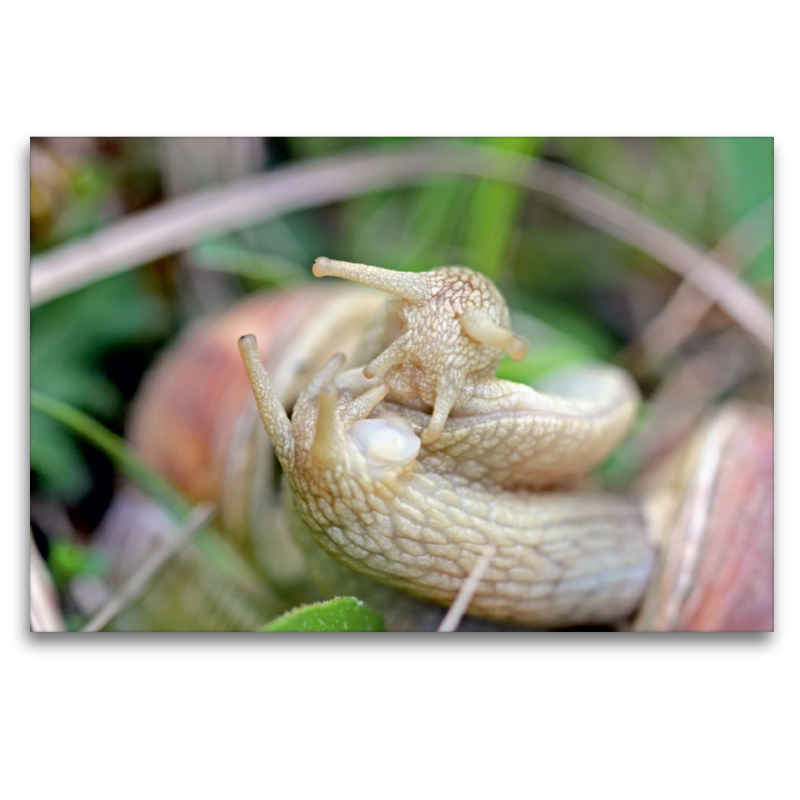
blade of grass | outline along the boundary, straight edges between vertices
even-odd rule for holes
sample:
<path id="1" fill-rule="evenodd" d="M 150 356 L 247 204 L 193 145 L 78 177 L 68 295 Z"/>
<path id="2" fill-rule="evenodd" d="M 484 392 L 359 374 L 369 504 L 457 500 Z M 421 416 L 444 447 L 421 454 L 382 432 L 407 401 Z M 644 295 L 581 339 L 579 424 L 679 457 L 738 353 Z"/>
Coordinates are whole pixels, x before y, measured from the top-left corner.
<path id="1" fill-rule="evenodd" d="M 31 390 L 31 408 L 61 423 L 105 453 L 120 471 L 163 507 L 174 518 L 181 523 L 185 523 L 193 509 L 193 504 L 166 480 L 152 470 L 137 457 L 124 440 L 84 413 L 61 401 L 36 390 Z M 211 524 L 206 523 L 199 530 L 192 540 L 199 553 L 210 560 L 219 577 L 230 580 L 248 601 L 252 601 L 263 609 L 277 608 L 280 604 L 249 565 L 225 538 Z"/>
<path id="2" fill-rule="evenodd" d="M 486 544 L 471 571 L 462 584 L 456 597 L 439 626 L 438 632 L 455 632 L 462 618 L 467 611 L 478 588 L 481 580 L 492 559 L 496 554 L 496 547 L 492 544 Z"/>
<path id="3" fill-rule="evenodd" d="M 469 215 L 469 224 L 466 236 L 466 249 L 471 267 L 479 270 L 496 281 L 509 258 L 512 237 L 523 195 L 523 188 L 505 182 L 482 180 L 476 187 Z M 536 156 L 541 146 L 541 138 L 519 137 L 501 137 L 488 140 L 484 143 L 499 150 L 530 157 Z"/>
<path id="4" fill-rule="evenodd" d="M 310 275 L 309 270 L 290 260 L 271 254 L 259 252 L 222 239 L 204 241 L 192 249 L 193 263 L 201 268 L 232 273 L 244 278 L 248 278 L 266 286 L 284 286 L 309 280 Z"/>
<path id="5" fill-rule="evenodd" d="M 468 181 L 460 180 L 454 180 L 422 187 L 417 194 L 415 205 L 410 214 L 408 222 L 410 236 L 403 242 L 401 251 L 392 262 L 400 270 L 416 271 L 438 265 L 435 260 L 439 257 L 438 252 L 452 246 L 455 241 L 456 228 L 462 216 L 461 211 L 462 202 L 467 199 L 472 187 Z"/>
<path id="6" fill-rule="evenodd" d="M 31 390 L 31 408 L 62 424 L 94 445 L 109 457 L 122 472 L 151 496 L 158 500 L 174 517 L 181 518 L 186 516 L 191 509 L 191 505 L 182 495 L 160 476 L 149 469 L 132 451 L 121 438 L 81 411 L 57 399 L 36 390 Z"/>
<path id="7" fill-rule="evenodd" d="M 651 367 L 657 367 L 687 339 L 691 336 L 713 304 L 709 298 L 693 286 L 688 280 L 684 280 L 658 314 L 652 318 L 639 338 L 639 343 L 647 354 Z M 711 255 L 724 263 L 729 263 L 733 273 L 741 273 L 773 244 L 773 200 L 771 198 L 745 215 L 721 240 Z"/>

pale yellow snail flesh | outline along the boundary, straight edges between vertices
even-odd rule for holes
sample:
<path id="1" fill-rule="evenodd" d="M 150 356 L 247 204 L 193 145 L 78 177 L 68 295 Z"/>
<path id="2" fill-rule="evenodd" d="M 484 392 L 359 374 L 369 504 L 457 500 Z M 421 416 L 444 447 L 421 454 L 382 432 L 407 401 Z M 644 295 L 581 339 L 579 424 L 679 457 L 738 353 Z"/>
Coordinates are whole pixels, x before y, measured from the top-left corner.
<path id="1" fill-rule="evenodd" d="M 654 554 L 640 502 L 634 497 L 557 489 L 591 470 L 611 452 L 629 427 L 639 399 L 628 374 L 609 365 L 592 365 L 554 377 L 545 393 L 494 377 L 502 352 L 523 358 L 527 344 L 510 330 L 508 307 L 492 281 L 464 267 L 441 268 L 424 274 L 398 273 L 370 266 L 318 259 L 313 273 L 343 277 L 393 293 L 376 340 L 383 347 L 362 370 L 343 372 L 344 356 L 334 356 L 299 397 L 290 421 L 273 391 L 251 335 L 242 336 L 239 345 L 262 419 L 284 471 L 299 515 L 320 547 L 351 569 L 422 598 L 448 605 L 488 544 L 496 551 L 473 597 L 469 613 L 495 620 L 547 627 L 615 621 L 631 615 L 638 606 L 653 568 Z"/>

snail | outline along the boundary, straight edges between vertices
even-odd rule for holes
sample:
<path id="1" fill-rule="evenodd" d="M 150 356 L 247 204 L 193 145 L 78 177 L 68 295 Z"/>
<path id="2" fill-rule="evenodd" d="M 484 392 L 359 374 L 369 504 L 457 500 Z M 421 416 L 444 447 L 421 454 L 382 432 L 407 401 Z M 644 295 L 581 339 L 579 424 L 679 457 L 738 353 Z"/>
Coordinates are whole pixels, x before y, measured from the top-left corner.
<path id="1" fill-rule="evenodd" d="M 629 625 L 637 612 L 648 615 L 642 629 L 679 629 L 682 609 L 692 595 L 671 547 L 687 506 L 695 502 L 695 477 L 711 430 L 718 449 L 732 443 L 731 414 L 761 452 L 771 445 L 771 422 L 745 408 L 728 412 L 724 438 L 712 419 L 670 464 L 631 494 L 606 494 L 588 486 L 585 477 L 612 452 L 630 428 L 640 399 L 636 385 L 624 369 L 597 363 L 559 372 L 534 389 L 494 377 L 501 356 L 524 357 L 527 343 L 511 331 L 507 303 L 490 279 L 463 267 L 444 267 L 425 273 L 407 273 L 319 258 L 313 274 L 347 279 L 364 286 L 326 284 L 249 297 L 214 322 L 189 332 L 156 366 L 140 394 L 130 425 L 130 439 L 145 459 L 195 501 L 213 500 L 226 535 L 286 598 L 354 593 L 383 610 L 390 628 L 414 628 L 407 618 L 432 604 L 448 607 L 487 547 L 493 555 L 471 599 L 468 614 L 498 623 L 537 629 L 600 624 Z M 750 539 L 771 542 L 771 519 L 757 518 Z M 282 495 L 269 441 L 285 475 L 286 492 Z M 759 467 L 758 486 L 772 479 Z M 672 584 L 679 586 L 681 601 L 676 608 Z M 691 562 L 690 580 L 702 559 Z"/>
<path id="2" fill-rule="evenodd" d="M 401 302 L 391 301 L 381 323 L 387 346 L 362 369 L 339 374 L 345 357 L 334 356 L 299 397 L 290 423 L 258 358 L 255 337 L 245 336 L 238 341 L 263 421 L 288 480 L 298 513 L 319 545 L 347 567 L 425 598 L 446 604 L 452 601 L 486 544 L 498 550 L 474 597 L 471 611 L 487 618 L 531 625 L 556 626 L 624 618 L 640 603 L 655 555 L 640 508 L 628 499 L 591 494 L 532 491 L 588 471 L 606 456 L 627 430 L 638 401 L 631 379 L 614 367 L 583 368 L 562 379 L 563 396 L 544 394 L 493 377 L 504 349 L 521 358 L 526 347 L 509 329 L 509 310 L 489 279 L 464 268 L 442 268 L 421 275 L 318 259 L 313 268 L 316 275 L 336 275 L 392 292 Z"/>

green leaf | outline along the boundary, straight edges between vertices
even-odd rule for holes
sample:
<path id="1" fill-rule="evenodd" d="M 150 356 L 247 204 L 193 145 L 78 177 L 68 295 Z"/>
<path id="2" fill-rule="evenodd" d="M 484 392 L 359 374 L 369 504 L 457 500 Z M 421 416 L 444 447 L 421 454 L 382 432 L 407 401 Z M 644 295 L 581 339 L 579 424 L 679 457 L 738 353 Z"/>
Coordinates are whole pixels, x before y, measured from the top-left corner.
<path id="1" fill-rule="evenodd" d="M 353 597 L 347 597 L 299 607 L 275 619 L 259 630 L 266 632 L 381 632 L 385 630 L 383 618 L 366 607 L 363 602 Z"/>
<path id="2" fill-rule="evenodd" d="M 591 360 L 593 354 L 579 343 L 566 341 L 559 344 L 555 344 L 545 349 L 531 350 L 523 361 L 514 361 L 507 357 L 502 360 L 497 371 L 497 378 L 529 386 L 534 384 L 538 379 L 555 371 Z"/>
<path id="3" fill-rule="evenodd" d="M 770 137 L 726 137 L 717 140 L 719 155 L 723 172 L 721 181 L 724 192 L 722 196 L 723 205 L 728 214 L 728 223 L 732 224 L 765 201 L 773 196 L 774 172 L 774 140 Z"/>
<path id="4" fill-rule="evenodd" d="M 121 411 L 122 399 L 115 385 L 103 372 L 103 362 L 113 348 L 134 343 L 153 342 L 166 333 L 168 316 L 165 304 L 147 288 L 139 275 L 125 274 L 107 279 L 32 310 L 30 318 L 30 379 L 32 388 L 109 421 Z M 31 415 L 31 469 L 41 481 L 42 490 L 71 502 L 77 501 L 89 486 L 89 474 L 80 451 L 68 433 L 40 417 Z"/>
<path id="5" fill-rule="evenodd" d="M 31 396 L 31 409 L 60 423 L 74 434 L 87 440 L 110 458 L 118 469 L 147 494 L 162 505 L 165 510 L 178 521 L 185 520 L 193 505 L 168 481 L 141 461 L 124 440 L 84 413 L 56 399 L 32 389 Z M 246 603 L 255 605 L 251 611 L 266 615 L 277 610 L 273 600 L 249 565 L 228 541 L 226 541 L 210 523 L 203 526 L 194 537 L 192 545 L 195 552 L 202 560 L 202 569 L 213 569 L 220 581 L 219 588 L 223 595 L 229 593 L 232 586 L 242 593 L 236 603 L 243 597 Z"/>
<path id="6" fill-rule="evenodd" d="M 459 231 L 474 190 L 473 182 L 462 178 L 451 178 L 422 186 L 414 195 L 413 204 L 404 222 L 408 235 L 400 238 L 396 243 L 397 254 L 389 258 L 388 262 L 398 270 L 419 271 L 454 262 L 460 263 L 463 259 L 461 255 L 453 258 L 448 254 L 455 249 L 454 243 L 462 238 Z"/>
<path id="7" fill-rule="evenodd" d="M 68 502 L 76 502 L 90 490 L 92 479 L 77 443 L 65 429 L 52 420 L 32 410 L 30 418 L 30 461 L 31 467 L 41 479 L 46 490 Z"/>
<path id="8" fill-rule="evenodd" d="M 61 540 L 57 540 L 51 543 L 48 559 L 48 565 L 57 586 L 62 589 L 75 577 L 79 575 L 102 576 L 106 573 L 107 565 L 104 557 L 98 552 L 78 543 Z"/>
<path id="9" fill-rule="evenodd" d="M 512 329 L 527 339 L 531 347 L 527 355 L 522 361 L 515 361 L 506 356 L 499 364 L 497 372 L 498 378 L 534 387 L 540 378 L 559 370 L 589 361 L 610 360 L 614 350 L 612 344 L 604 339 L 602 333 L 585 320 L 557 308 L 550 308 L 551 325 L 541 319 L 519 311 L 512 312 Z"/>

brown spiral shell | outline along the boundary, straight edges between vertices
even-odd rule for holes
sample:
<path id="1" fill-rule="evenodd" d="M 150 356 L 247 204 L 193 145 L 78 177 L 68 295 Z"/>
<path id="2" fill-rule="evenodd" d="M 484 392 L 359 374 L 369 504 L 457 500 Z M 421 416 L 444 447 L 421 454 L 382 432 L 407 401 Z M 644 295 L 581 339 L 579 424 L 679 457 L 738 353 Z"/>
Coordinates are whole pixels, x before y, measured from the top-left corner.
<path id="1" fill-rule="evenodd" d="M 216 318 L 203 321 L 182 336 L 149 373 L 132 411 L 128 438 L 145 461 L 175 485 L 193 502 L 210 501 L 219 508 L 224 533 L 241 551 L 256 557 L 269 574 L 276 563 L 274 548 L 280 546 L 285 559 L 298 559 L 286 531 L 280 530 L 277 491 L 271 447 L 260 420 L 235 342 L 245 332 L 257 333 L 261 355 L 274 378 L 276 391 L 288 410 L 302 388 L 336 351 L 352 357 L 367 327 L 385 300 L 381 293 L 361 287 L 331 285 L 323 283 L 284 291 L 253 294 Z"/>

